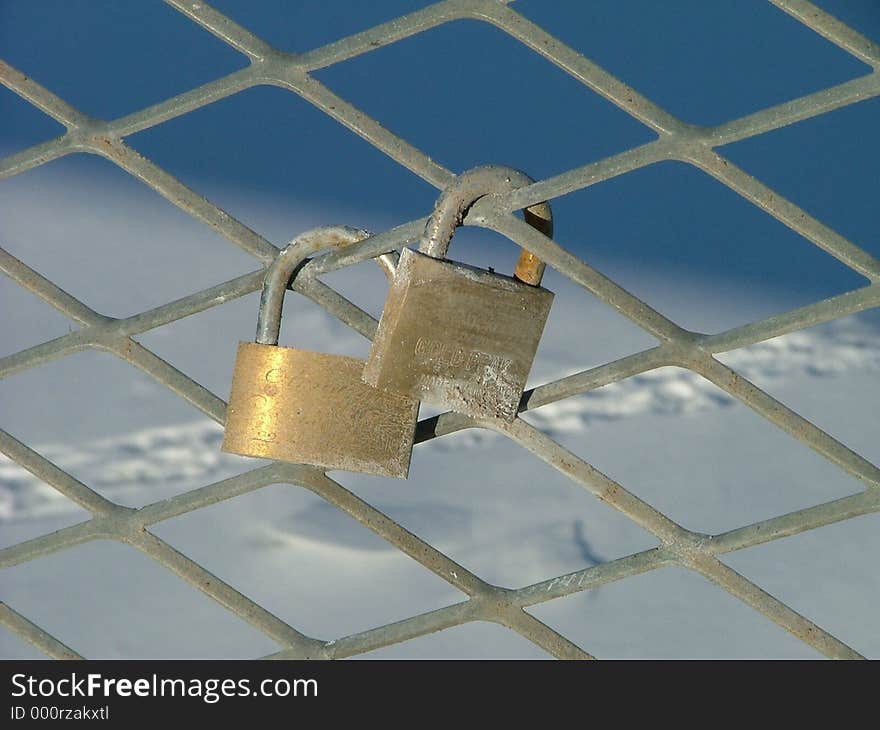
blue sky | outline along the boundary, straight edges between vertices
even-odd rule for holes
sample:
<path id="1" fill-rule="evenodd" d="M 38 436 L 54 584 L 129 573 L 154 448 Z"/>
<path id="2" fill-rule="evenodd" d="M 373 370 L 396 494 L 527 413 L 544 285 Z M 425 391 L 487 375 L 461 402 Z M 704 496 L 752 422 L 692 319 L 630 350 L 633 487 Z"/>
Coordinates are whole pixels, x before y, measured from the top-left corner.
<path id="1" fill-rule="evenodd" d="M 539 179 L 652 140 L 655 134 L 502 32 L 481 22 L 461 21 L 432 30 L 316 73 L 320 81 L 455 172 L 489 162 L 514 165 Z M 513 7 L 671 112 L 694 124 L 714 124 L 869 73 L 870 69 L 762 0 L 546 2 L 523 0 Z M 864 280 L 693 167 L 664 162 L 555 200 L 557 240 L 636 292 L 640 270 L 683 272 L 708 280 L 723 275 L 744 290 L 778 287 L 788 307 L 806 303 L 863 285 Z M 283 242 L 247 201 L 262 198 L 324 208 L 373 211 L 391 225 L 426 214 L 437 191 L 291 93 L 268 87 L 252 89 L 128 138 L 129 144 L 274 241 Z M 105 119 L 123 115 L 243 67 L 246 59 L 163 3 L 95 0 L 0 0 L 0 56 L 85 112 Z M 875 193 L 880 152 L 876 139 L 880 98 L 720 149 L 726 156 L 874 254 L 880 255 Z M 217 0 L 216 7 L 284 50 L 305 51 L 427 4 L 423 2 L 304 2 Z M 5 89 L 0 89 L 0 144 L 7 153 L 56 135 L 61 127 Z M 826 0 L 818 4 L 876 40 L 880 40 L 880 7 L 872 0 Z M 106 167 L 72 158 L 52 163 L 49 168 L 95 177 Z"/>

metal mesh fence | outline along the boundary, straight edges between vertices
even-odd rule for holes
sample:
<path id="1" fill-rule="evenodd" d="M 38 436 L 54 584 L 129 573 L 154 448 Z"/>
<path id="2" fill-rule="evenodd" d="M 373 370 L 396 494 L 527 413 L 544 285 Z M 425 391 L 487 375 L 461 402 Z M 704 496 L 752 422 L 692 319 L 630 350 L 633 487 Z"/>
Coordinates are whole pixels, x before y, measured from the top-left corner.
<path id="1" fill-rule="evenodd" d="M 449 411 L 418 423 L 418 443 L 469 428 L 490 428 L 523 447 L 658 537 L 654 548 L 514 590 L 489 584 L 407 530 L 314 467 L 277 462 L 136 510 L 111 502 L 6 432 L 0 431 L 0 451 L 91 513 L 90 520 L 0 550 L 0 566 L 9 567 L 94 539 L 114 539 L 132 545 L 280 644 L 282 658 L 344 658 L 473 621 L 491 621 L 507 627 L 559 658 L 591 658 L 589 653 L 527 612 L 527 607 L 673 564 L 698 572 L 827 657 L 858 658 L 857 652 L 720 561 L 720 555 L 880 510 L 880 470 L 712 356 L 880 305 L 880 262 L 720 155 L 715 148 L 880 95 L 880 47 L 805 0 L 770 0 L 777 7 L 874 69 L 870 74 L 711 128 L 695 127 L 680 121 L 512 9 L 504 0 L 447 0 L 300 55 L 283 54 L 203 2 L 166 0 L 170 5 L 250 59 L 247 68 L 112 122 L 92 119 L 0 60 L 0 82 L 67 127 L 65 134 L 0 160 L 0 177 L 12 176 L 70 153 L 88 152 L 108 159 L 266 265 L 278 254 L 275 246 L 126 145 L 123 138 L 256 85 L 275 85 L 298 95 L 437 188 L 446 187 L 454 174 L 323 86 L 310 73 L 451 21 L 470 17 L 496 26 L 659 134 L 654 141 L 509 192 L 480 200 L 469 212 L 465 223 L 493 229 L 529 250 L 657 338 L 658 346 L 537 387 L 524 395 L 522 409 L 526 411 L 664 366 L 685 367 L 711 382 L 863 483 L 862 492 L 712 536 L 687 530 L 520 418 L 511 423 L 478 422 Z M 872 282 L 863 288 L 714 335 L 699 335 L 685 330 L 513 215 L 515 211 L 667 159 L 694 165 Z M 469 596 L 465 601 L 331 641 L 308 637 L 212 574 L 151 532 L 151 525 L 278 482 L 302 486 L 347 513 L 395 547 Z M 5 377 L 87 348 L 102 349 L 137 367 L 219 423 L 224 421 L 226 402 L 131 338 L 153 329 L 259 289 L 263 269 L 121 320 L 97 313 L 0 248 L 0 267 L 11 279 L 43 299 L 79 325 L 73 332 L 0 359 L 0 376 Z M 377 322 L 316 277 L 417 241 L 425 219 L 407 222 L 353 247 L 314 258 L 296 278 L 293 287 L 369 339 Z M 77 658 L 78 653 L 6 604 L 0 602 L 0 622 L 53 658 Z"/>

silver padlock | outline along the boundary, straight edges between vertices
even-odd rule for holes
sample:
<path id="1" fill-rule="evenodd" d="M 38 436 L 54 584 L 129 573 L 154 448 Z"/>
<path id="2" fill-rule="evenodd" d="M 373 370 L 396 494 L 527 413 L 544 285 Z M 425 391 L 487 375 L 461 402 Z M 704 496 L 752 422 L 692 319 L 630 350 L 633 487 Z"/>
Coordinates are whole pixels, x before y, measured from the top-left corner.
<path id="1" fill-rule="evenodd" d="M 471 205 L 483 195 L 533 182 L 526 174 L 506 167 L 486 166 L 463 173 L 441 194 L 429 219 L 418 250 L 403 249 L 364 372 L 364 381 L 379 389 L 402 394 L 474 417 L 490 417 L 513 421 L 555 295 L 540 286 L 545 264 L 532 254 L 523 250 L 514 278 L 444 259 L 453 234 Z M 547 235 L 552 235 L 552 217 L 549 204 L 544 202 L 524 210 L 526 221 Z"/>

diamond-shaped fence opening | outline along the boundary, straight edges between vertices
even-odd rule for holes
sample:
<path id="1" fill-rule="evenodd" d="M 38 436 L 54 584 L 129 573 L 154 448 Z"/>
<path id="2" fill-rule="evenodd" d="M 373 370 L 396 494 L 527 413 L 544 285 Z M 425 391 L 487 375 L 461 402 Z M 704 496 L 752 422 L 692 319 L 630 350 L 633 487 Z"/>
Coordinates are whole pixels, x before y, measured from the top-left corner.
<path id="1" fill-rule="evenodd" d="M 114 320 L 99 314 L 2 249 L 0 267 L 10 278 L 56 308 L 77 325 L 68 334 L 0 358 L 0 376 L 7 376 L 91 347 L 104 350 L 138 368 L 222 425 L 225 402 L 134 340 L 136 336 L 256 290 L 276 247 L 126 144 L 126 137 L 252 87 L 271 84 L 296 94 L 435 187 L 447 186 L 454 174 L 316 80 L 312 73 L 455 20 L 470 19 L 489 23 L 529 47 L 657 134 L 655 141 L 574 168 L 498 197 L 493 206 L 475 205 L 468 222 L 490 228 L 539 255 L 550 266 L 610 305 L 658 340 L 657 346 L 534 388 L 522 401 L 526 411 L 666 366 L 692 370 L 862 483 L 863 491 L 713 535 L 690 532 L 600 472 L 520 417 L 510 424 L 476 422 L 451 412 L 421 422 L 417 436 L 420 443 L 465 429 L 490 428 L 533 454 L 655 536 L 657 546 L 517 589 L 497 587 L 481 579 L 314 467 L 276 462 L 138 509 L 129 509 L 102 496 L 11 435 L 0 430 L 0 452 L 91 513 L 91 519 L 0 550 L 0 566 L 9 567 L 90 541 L 111 538 L 136 548 L 257 629 L 283 649 L 271 656 L 341 658 L 365 653 L 464 624 L 487 621 L 505 627 L 559 658 L 589 658 L 592 646 L 581 647 L 525 610 L 530 607 L 670 565 L 697 573 L 829 658 L 857 658 L 858 652 L 734 570 L 723 555 L 880 510 L 880 469 L 713 357 L 880 305 L 880 261 L 726 159 L 715 149 L 880 95 L 880 47 L 806 0 L 770 0 L 775 6 L 873 69 L 871 73 L 710 128 L 687 125 L 499 0 L 447 0 L 299 55 L 280 52 L 202 1 L 167 0 L 169 5 L 246 56 L 248 67 L 144 109 L 108 122 L 93 120 L 9 64 L 0 61 L 0 82 L 65 126 L 67 133 L 0 160 L 0 176 L 7 178 L 73 152 L 100 154 L 257 259 L 253 272 L 132 316 Z M 870 281 L 862 288 L 713 335 L 698 335 L 680 327 L 512 214 L 524 206 L 553 199 L 660 161 L 680 161 L 702 170 Z M 307 488 L 467 595 L 466 600 L 330 641 L 307 636 L 214 575 L 150 531 L 152 525 L 269 485 L 287 483 Z M 424 222 L 416 219 L 373 237 L 342 254 L 329 253 L 309 262 L 293 286 L 367 338 L 375 332 L 376 321 L 316 277 L 415 241 Z M 15 607 L 0 602 L 0 623 L 53 657 L 75 657 L 79 654 Z"/>

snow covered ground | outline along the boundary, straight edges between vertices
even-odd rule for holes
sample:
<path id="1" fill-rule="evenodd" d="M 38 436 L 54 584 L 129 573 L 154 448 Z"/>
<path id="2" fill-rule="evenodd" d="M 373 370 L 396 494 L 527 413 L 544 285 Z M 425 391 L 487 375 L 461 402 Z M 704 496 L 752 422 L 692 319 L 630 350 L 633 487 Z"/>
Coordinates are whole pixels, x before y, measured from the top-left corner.
<path id="1" fill-rule="evenodd" d="M 529 412 L 524 418 L 688 528 L 714 533 L 860 491 L 860 484 L 698 376 L 680 369 L 664 368 Z M 505 438 L 482 432 L 463 432 L 418 446 L 408 482 L 333 472 L 332 477 L 485 579 L 514 588 L 651 547 L 655 538 Z M 305 490 L 278 484 L 154 526 L 157 534 L 301 631 L 332 639 L 454 602 L 462 595 L 345 515 Z M 105 496 L 125 505 L 142 505 L 246 471 L 259 462 L 219 453 L 220 428 L 138 371 L 106 354 L 88 351 L 0 381 L 0 426 Z M 0 203 L 3 246 L 100 311 L 121 317 L 257 268 L 248 257 L 121 175 L 118 186 L 97 190 L 41 168 L 15 180 Z M 0 572 L 0 597 L 87 657 L 256 657 L 277 648 L 266 638 L 130 547 L 96 541 Z M 812 657 L 813 651 L 702 577 L 668 568 L 534 607 L 532 612 L 599 657 Z M 879 461 L 880 319 L 865 313 L 721 356 L 725 362 L 874 462 Z M 724 560 L 864 654 L 880 657 L 876 604 L 880 594 L 880 519 L 874 514 L 727 556 Z M 573 284 L 552 273 L 547 282 L 558 296 L 531 379 L 534 385 L 652 346 L 654 340 Z M 221 396 L 227 396 L 235 344 L 252 336 L 257 299 L 252 295 L 137 337 L 140 341 Z M 788 308 L 786 293 L 706 278 L 672 280 L 667 272 L 645 272 L 636 292 L 671 309 L 698 309 L 724 327 Z M 85 512 L 13 463 L 0 457 L 0 547 L 87 519 Z M 504 628 L 480 622 L 373 652 L 376 657 L 542 657 L 544 652 Z M 8 280 L 0 280 L 0 355 L 64 334 L 73 324 Z M 310 303 L 290 295 L 282 343 L 363 357 L 368 343 Z M 374 315 L 379 313 L 385 286 L 380 272 L 365 264 L 327 278 Z M 328 218 L 321 210 L 305 214 L 274 203 L 244 201 L 278 241 Z M 0 658 L 37 656 L 33 649 L 0 628 Z M 335 213 L 329 220 L 383 228 L 391 222 Z M 492 248 L 488 235 L 466 230 L 462 235 Z M 717 291 L 738 291 L 739 297 L 710 300 Z"/>

